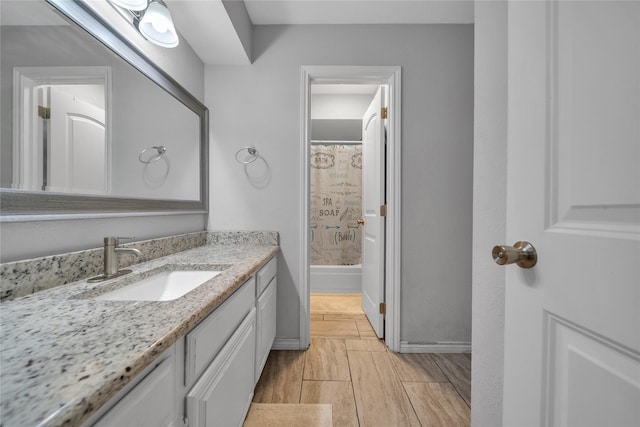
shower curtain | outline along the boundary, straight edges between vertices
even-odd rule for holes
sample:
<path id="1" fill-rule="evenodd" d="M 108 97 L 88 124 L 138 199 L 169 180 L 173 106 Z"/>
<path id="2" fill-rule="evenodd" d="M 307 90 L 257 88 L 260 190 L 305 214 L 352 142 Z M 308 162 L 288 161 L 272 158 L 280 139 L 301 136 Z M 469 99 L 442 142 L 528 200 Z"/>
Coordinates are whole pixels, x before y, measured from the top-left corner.
<path id="1" fill-rule="evenodd" d="M 361 263 L 361 231 L 356 221 L 361 217 L 362 195 L 362 150 L 360 144 L 349 145 L 320 144 L 311 146 L 311 171 L 310 184 L 311 196 L 310 233 L 311 265 L 352 265 Z"/>

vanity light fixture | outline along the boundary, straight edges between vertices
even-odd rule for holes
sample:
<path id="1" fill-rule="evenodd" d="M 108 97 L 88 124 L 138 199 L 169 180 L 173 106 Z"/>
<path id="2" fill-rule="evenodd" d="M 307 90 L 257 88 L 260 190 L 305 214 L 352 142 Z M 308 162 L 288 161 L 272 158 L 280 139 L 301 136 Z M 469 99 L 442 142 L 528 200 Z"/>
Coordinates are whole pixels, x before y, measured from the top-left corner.
<path id="1" fill-rule="evenodd" d="M 137 23 L 138 29 L 143 36 L 148 40 L 160 46 L 169 48 L 176 47 L 179 42 L 177 33 L 173 23 L 169 9 L 162 0 L 150 0 L 148 6 L 141 19 Z"/>
<path id="2" fill-rule="evenodd" d="M 161 0 L 109 0 L 123 16 L 125 16 L 147 40 L 161 47 L 172 48 L 178 46 L 179 42 L 178 36 L 169 10 L 166 4 Z M 128 10 L 129 16 L 124 15 Z"/>

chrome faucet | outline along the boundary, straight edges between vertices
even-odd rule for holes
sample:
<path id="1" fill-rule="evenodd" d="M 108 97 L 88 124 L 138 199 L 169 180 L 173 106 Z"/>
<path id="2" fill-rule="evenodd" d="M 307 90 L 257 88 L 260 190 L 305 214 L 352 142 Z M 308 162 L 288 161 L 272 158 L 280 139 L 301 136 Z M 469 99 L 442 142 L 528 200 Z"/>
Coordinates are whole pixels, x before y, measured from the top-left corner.
<path id="1" fill-rule="evenodd" d="M 137 248 L 125 248 L 119 247 L 120 241 L 121 239 L 125 239 L 129 240 L 134 238 L 131 237 L 104 237 L 104 276 L 109 277 L 125 273 L 125 270 L 121 271 L 119 269 L 119 262 L 118 253 L 131 253 L 142 257 L 142 253 Z"/>

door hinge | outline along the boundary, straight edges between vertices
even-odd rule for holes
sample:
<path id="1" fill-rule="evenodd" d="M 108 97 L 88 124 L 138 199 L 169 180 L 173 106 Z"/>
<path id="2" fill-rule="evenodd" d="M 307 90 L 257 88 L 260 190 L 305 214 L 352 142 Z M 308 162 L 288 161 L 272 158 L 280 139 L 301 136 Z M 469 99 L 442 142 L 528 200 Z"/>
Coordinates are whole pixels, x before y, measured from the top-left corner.
<path id="1" fill-rule="evenodd" d="M 385 315 L 386 313 L 386 304 L 384 303 L 380 303 L 379 306 L 379 314 Z"/>
<path id="2" fill-rule="evenodd" d="M 387 215 L 387 206 L 385 205 L 381 205 L 380 208 L 380 216 L 382 217 L 386 217 Z"/>
<path id="3" fill-rule="evenodd" d="M 388 115 L 388 108 L 386 107 L 382 107 L 380 113 L 381 119 L 387 119 Z"/>
<path id="4" fill-rule="evenodd" d="M 49 107 L 38 106 L 38 116 L 42 118 L 43 119 L 50 119 L 51 112 Z"/>

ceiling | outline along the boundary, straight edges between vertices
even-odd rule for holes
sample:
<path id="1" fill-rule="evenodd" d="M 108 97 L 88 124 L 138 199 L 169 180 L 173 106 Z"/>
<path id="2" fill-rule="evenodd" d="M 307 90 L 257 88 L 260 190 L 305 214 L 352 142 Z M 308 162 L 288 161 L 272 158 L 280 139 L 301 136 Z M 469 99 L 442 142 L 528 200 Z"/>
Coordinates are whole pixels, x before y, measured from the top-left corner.
<path id="1" fill-rule="evenodd" d="M 299 25 L 322 24 L 406 24 L 473 23 L 473 0 L 226 0 L 165 0 L 170 9 L 177 28 L 181 35 L 191 46 L 205 64 L 246 65 L 251 64 L 250 51 L 251 28 L 256 25 Z"/>
<path id="2" fill-rule="evenodd" d="M 473 1 L 457 0 L 245 0 L 244 2 L 253 25 L 295 24 L 412 24 L 435 23 L 473 23 Z"/>

